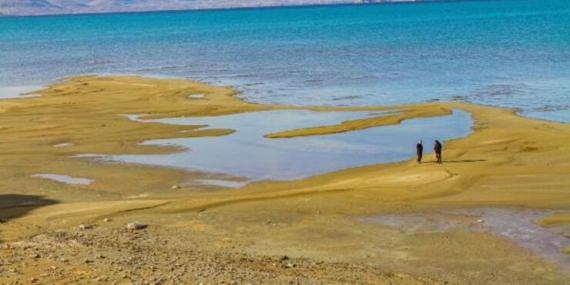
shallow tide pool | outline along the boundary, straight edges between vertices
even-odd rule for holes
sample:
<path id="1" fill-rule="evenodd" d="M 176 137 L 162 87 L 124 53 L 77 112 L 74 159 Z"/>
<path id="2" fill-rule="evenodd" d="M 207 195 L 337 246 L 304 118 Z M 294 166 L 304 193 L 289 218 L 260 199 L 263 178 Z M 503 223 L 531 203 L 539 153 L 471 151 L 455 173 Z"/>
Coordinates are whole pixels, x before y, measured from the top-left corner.
<path id="1" fill-rule="evenodd" d="M 77 178 L 65 175 L 57 174 L 36 174 L 31 176 L 31 177 L 38 178 L 42 178 L 56 181 L 68 184 L 77 185 L 88 185 L 94 182 L 94 180 L 85 178 Z"/>
<path id="2" fill-rule="evenodd" d="M 415 155 L 415 143 L 422 138 L 426 152 L 430 152 L 435 138 L 441 141 L 467 136 L 471 131 L 472 122 L 470 114 L 455 109 L 452 115 L 430 118 L 405 120 L 399 125 L 378 127 L 336 134 L 280 139 L 268 139 L 263 136 L 274 132 L 316 126 L 336 124 L 348 120 L 388 114 L 380 112 L 326 112 L 287 110 L 279 110 L 209 117 L 193 117 L 153 120 L 153 122 L 192 125 L 206 125 L 210 128 L 230 128 L 236 130 L 234 134 L 218 137 L 184 138 L 148 141 L 143 144 L 181 146 L 188 149 L 179 153 L 164 155 L 120 155 L 103 157 L 111 160 L 200 170 L 215 173 L 223 173 L 253 181 L 258 180 L 291 180 L 331 171 L 365 165 L 406 160 Z M 433 160 L 429 155 L 424 160 Z"/>

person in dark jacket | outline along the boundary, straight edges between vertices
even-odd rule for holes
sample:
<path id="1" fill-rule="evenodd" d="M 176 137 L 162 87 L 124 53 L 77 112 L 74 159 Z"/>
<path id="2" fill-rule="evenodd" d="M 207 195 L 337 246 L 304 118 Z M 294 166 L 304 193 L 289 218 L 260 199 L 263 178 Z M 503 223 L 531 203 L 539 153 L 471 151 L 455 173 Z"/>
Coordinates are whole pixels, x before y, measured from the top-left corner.
<path id="1" fill-rule="evenodd" d="M 421 139 L 416 145 L 417 159 L 417 163 L 421 164 L 423 153 L 423 145 Z"/>
<path id="2" fill-rule="evenodd" d="M 441 164 L 442 162 L 442 144 L 437 140 L 435 140 L 434 150 L 436 155 L 437 163 Z"/>

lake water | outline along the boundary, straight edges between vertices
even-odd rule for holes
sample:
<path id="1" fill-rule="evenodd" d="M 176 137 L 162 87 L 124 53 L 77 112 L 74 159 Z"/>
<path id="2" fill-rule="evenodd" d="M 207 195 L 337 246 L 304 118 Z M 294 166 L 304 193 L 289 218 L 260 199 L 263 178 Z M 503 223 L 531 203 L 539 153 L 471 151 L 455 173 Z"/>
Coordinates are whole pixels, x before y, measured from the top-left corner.
<path id="1" fill-rule="evenodd" d="M 526 116 L 570 123 L 570 0 L 506 0 L 502 1 L 473 1 L 261 9 L 31 17 L 0 17 L 0 98 L 12 97 L 72 74 L 137 74 L 156 77 L 184 77 L 222 85 L 232 85 L 243 92 L 240 96 L 254 102 L 306 105 L 365 106 L 444 100 L 455 100 L 518 108 Z M 263 139 L 263 134 L 280 130 L 333 123 L 367 115 L 362 113 L 318 113 L 290 111 L 276 111 L 227 116 L 173 120 L 169 123 L 198 124 L 237 129 L 236 133 L 225 137 L 159 141 L 149 143 L 183 145 L 192 151 L 166 156 L 119 156 L 112 159 L 198 169 L 234 175 L 248 180 L 291 179 L 359 165 L 404 160 L 414 156 L 414 142 L 423 138 L 429 150 L 433 140 L 463 136 L 470 132 L 471 120 L 468 115 L 458 112 L 449 117 L 405 121 L 401 126 L 391 126 L 329 136 L 271 140 Z"/>
<path id="2" fill-rule="evenodd" d="M 10 96 L 49 83 L 63 76 L 86 73 L 105 74 L 131 73 L 154 76 L 189 77 L 216 84 L 233 85 L 244 92 L 242 96 L 252 101 L 304 105 L 377 105 L 435 100 L 461 100 L 479 103 L 520 108 L 523 115 L 570 123 L 570 0 L 511 0 L 507 1 L 467 1 L 409 4 L 357 5 L 346 6 L 151 13 L 0 18 L 0 96 Z"/>

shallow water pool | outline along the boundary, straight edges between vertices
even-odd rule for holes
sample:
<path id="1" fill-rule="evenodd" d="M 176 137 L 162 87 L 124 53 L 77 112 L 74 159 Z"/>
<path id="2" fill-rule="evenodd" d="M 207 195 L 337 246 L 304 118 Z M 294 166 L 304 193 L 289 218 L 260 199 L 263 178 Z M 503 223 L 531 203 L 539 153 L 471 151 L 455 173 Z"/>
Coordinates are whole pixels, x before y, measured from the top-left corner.
<path id="1" fill-rule="evenodd" d="M 94 182 L 94 180 L 85 178 L 75 178 L 70 176 L 58 174 L 36 174 L 31 176 L 31 177 L 38 178 L 42 178 L 56 181 L 68 184 L 77 185 L 88 185 Z"/>
<path id="2" fill-rule="evenodd" d="M 194 125 L 207 125 L 211 128 L 230 128 L 236 130 L 234 134 L 218 137 L 183 138 L 149 141 L 144 144 L 163 145 L 177 145 L 189 149 L 180 153 L 164 155 L 121 155 L 104 158 L 113 160 L 201 170 L 216 173 L 222 173 L 254 180 L 290 180 L 341 169 L 365 165 L 406 160 L 415 155 L 415 145 L 418 140 L 424 140 L 424 148 L 429 152 L 435 139 L 444 140 L 466 136 L 471 132 L 472 120 L 468 113 L 455 109 L 452 115 L 430 118 L 405 120 L 399 125 L 378 127 L 336 134 L 292 138 L 268 139 L 263 136 L 275 132 L 307 127 L 336 124 L 348 120 L 388 114 L 380 112 L 326 112 L 290 110 L 280 110 L 207 117 L 194 117 L 152 120 L 164 123 Z M 425 157 L 429 161 L 433 158 Z"/>

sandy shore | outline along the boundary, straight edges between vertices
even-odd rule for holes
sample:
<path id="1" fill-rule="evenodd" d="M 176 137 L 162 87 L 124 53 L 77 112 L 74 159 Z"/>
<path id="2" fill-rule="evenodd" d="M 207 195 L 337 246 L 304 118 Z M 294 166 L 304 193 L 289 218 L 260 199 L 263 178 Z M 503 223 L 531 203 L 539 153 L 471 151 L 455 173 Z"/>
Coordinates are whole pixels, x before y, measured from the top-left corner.
<path id="1" fill-rule="evenodd" d="M 145 118 L 215 115 L 301 107 L 252 104 L 239 99 L 235 90 L 179 79 L 153 79 L 130 76 L 112 77 L 80 76 L 57 83 L 38 92 L 42 96 L 0 101 L 1 160 L 0 171 L 0 284 L 85 284 L 97 282 L 105 284 L 267 284 L 567 284 L 570 265 L 569 244 L 545 245 L 555 250 L 548 256 L 543 247 L 526 246 L 514 237 L 502 234 L 487 224 L 506 228 L 496 222 L 513 218 L 521 209 L 537 211 L 536 231 L 555 232 L 564 241 L 570 234 L 570 125 L 519 117 L 514 110 L 452 102 L 442 102 L 362 108 L 316 107 L 307 109 L 323 111 L 352 110 L 388 110 L 397 112 L 390 115 L 346 122 L 341 124 L 267 134 L 268 138 L 315 135 L 348 131 L 376 126 L 397 124 L 403 120 L 449 114 L 453 108 L 470 112 L 476 123 L 473 133 L 465 138 L 445 142 L 444 165 L 435 164 L 429 155 L 422 166 L 410 161 L 349 169 L 289 182 L 257 182 L 240 189 L 184 186 L 191 179 L 216 178 L 212 174 L 149 166 L 102 162 L 73 156 L 85 154 L 154 154 L 176 152 L 174 147 L 139 145 L 142 141 L 165 138 L 224 135 L 233 132 L 229 129 L 209 129 L 129 120 L 125 115 L 135 114 Z M 71 185 L 30 176 L 41 173 L 53 173 L 93 179 L 94 183 L 87 185 Z M 148 223 L 148 229 L 133 232 L 125 230 L 125 224 L 136 220 Z M 487 215 L 486 209 L 504 209 L 513 215 Z"/>

